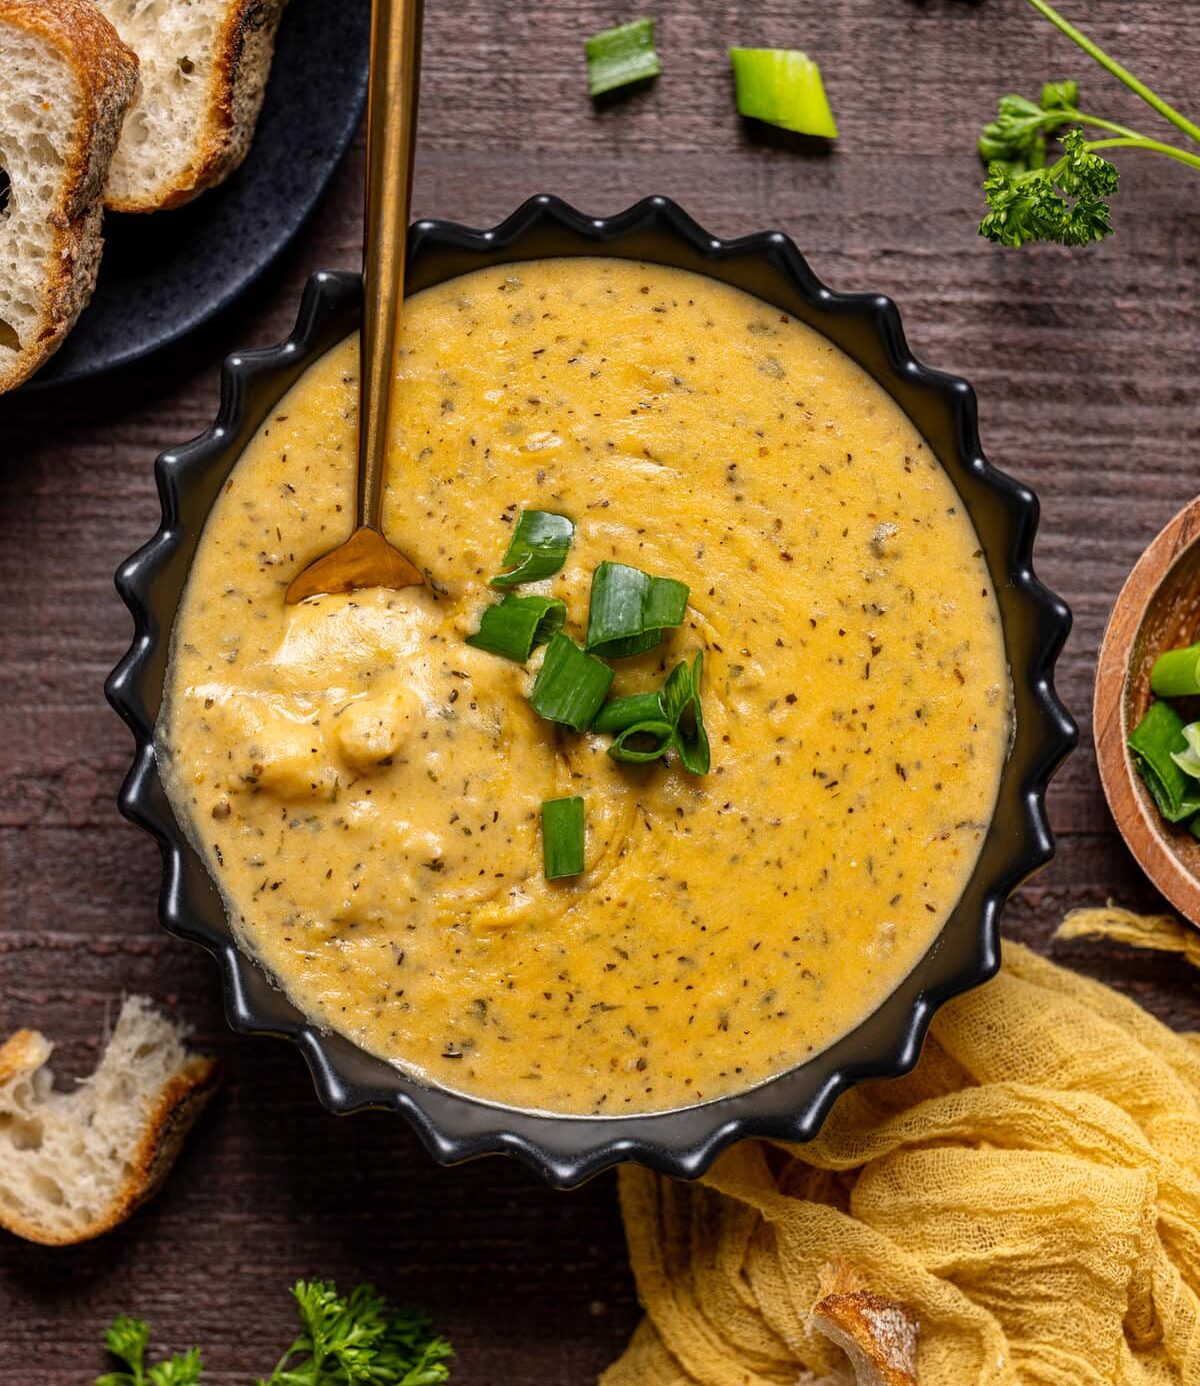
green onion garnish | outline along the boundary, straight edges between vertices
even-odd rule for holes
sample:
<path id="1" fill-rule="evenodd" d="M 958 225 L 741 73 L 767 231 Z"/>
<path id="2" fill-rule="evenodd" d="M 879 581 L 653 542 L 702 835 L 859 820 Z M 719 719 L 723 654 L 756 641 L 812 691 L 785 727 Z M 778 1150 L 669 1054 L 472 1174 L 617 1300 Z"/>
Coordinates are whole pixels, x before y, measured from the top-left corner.
<path id="1" fill-rule="evenodd" d="M 1200 785 L 1182 770 L 1173 758 L 1172 753 L 1187 751 L 1188 743 L 1185 737 L 1183 720 L 1168 702 L 1155 701 L 1128 738 L 1128 745 L 1140 775 L 1155 801 L 1162 816 L 1171 822 L 1181 822 L 1200 811 Z"/>
<path id="2" fill-rule="evenodd" d="M 732 48 L 730 54 L 735 82 L 737 108 L 740 114 L 805 135 L 836 139 L 838 132 L 824 89 L 819 66 L 804 53 L 796 50 Z"/>
<path id="3" fill-rule="evenodd" d="M 546 879 L 555 879 L 580 874 L 584 869 L 585 826 L 584 821 L 584 799 L 576 796 L 544 801 L 541 806 L 544 870 Z"/>
<path id="4" fill-rule="evenodd" d="M 661 690 L 656 692 L 630 695 L 610 700 L 601 709 L 593 723 L 591 730 L 598 733 L 617 734 L 639 723 L 666 720 Z"/>
<path id="5" fill-rule="evenodd" d="M 711 760 L 710 745 L 704 725 L 701 692 L 704 653 L 700 651 L 685 676 L 679 672 L 687 667 L 682 663 L 673 670 L 664 690 L 664 698 L 669 716 L 675 729 L 676 750 L 683 765 L 692 774 L 703 775 L 709 772 Z M 671 684 L 676 679 L 674 690 Z"/>
<path id="6" fill-rule="evenodd" d="M 631 725 L 620 732 L 608 748 L 608 753 L 614 760 L 627 763 L 646 763 L 664 757 L 675 745 L 675 729 L 669 722 L 661 720 L 650 720 Z"/>
<path id="7" fill-rule="evenodd" d="M 533 650 L 563 628 L 566 614 L 565 604 L 559 599 L 530 595 L 510 594 L 505 595 L 502 601 L 489 607 L 482 613 L 478 631 L 466 637 L 467 644 L 522 663 L 528 660 Z"/>
<path id="8" fill-rule="evenodd" d="M 706 774 L 710 767 L 710 748 L 704 726 L 700 693 L 703 667 L 703 652 L 699 652 L 691 666 L 682 661 L 672 670 L 661 691 L 613 699 L 603 707 L 593 723 L 592 731 L 617 733 L 607 752 L 618 762 L 642 763 L 662 757 L 674 750 L 689 773 Z"/>
<path id="9" fill-rule="evenodd" d="M 1171 756 L 1177 766 L 1193 779 L 1200 779 L 1200 722 L 1193 722 L 1183 727 L 1182 734 L 1188 746 L 1184 751 L 1172 751 Z"/>
<path id="10" fill-rule="evenodd" d="M 539 580 L 557 573 L 562 567 L 570 547 L 574 532 L 573 522 L 567 517 L 553 512 L 522 511 L 503 560 L 506 571 L 491 577 L 491 586 L 506 588 Z"/>
<path id="11" fill-rule="evenodd" d="M 587 654 L 567 636 L 557 632 L 551 638 L 530 694 L 530 701 L 535 711 L 544 718 L 570 727 L 578 733 L 589 727 L 606 698 L 614 677 L 614 671 L 594 656 Z"/>
<path id="12" fill-rule="evenodd" d="M 585 649 L 606 658 L 622 658 L 645 652 L 658 644 L 664 628 L 679 626 L 684 619 L 689 593 L 688 585 L 674 579 L 652 576 L 628 565 L 604 561 L 593 572 Z"/>
<path id="13" fill-rule="evenodd" d="M 621 87 L 660 75 L 662 68 L 654 43 L 654 20 L 644 18 L 598 33 L 585 41 L 590 96 L 595 97 Z"/>
<path id="14" fill-rule="evenodd" d="M 1200 694 L 1200 643 L 1189 647 L 1167 651 L 1156 659 L 1151 670 L 1151 689 L 1160 699 Z"/>

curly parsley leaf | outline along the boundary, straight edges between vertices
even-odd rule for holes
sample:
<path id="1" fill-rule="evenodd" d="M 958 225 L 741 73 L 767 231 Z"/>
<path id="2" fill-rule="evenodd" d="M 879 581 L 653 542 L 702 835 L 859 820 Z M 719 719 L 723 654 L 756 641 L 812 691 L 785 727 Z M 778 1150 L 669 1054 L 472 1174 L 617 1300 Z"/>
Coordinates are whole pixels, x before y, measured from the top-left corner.
<path id="1" fill-rule="evenodd" d="M 1079 110 L 1079 82 L 1064 80 L 1045 83 L 1036 102 L 1012 93 L 1001 98 L 995 119 L 984 126 L 977 149 L 989 168 L 984 190 L 990 210 L 979 225 L 980 234 L 1003 245 L 1018 246 L 1036 240 L 1078 246 L 1105 238 L 1113 230 L 1108 199 L 1116 189 L 1118 176 L 1115 166 L 1097 152 L 1102 149 L 1133 149 L 1167 158 L 1200 171 L 1200 155 L 1191 148 L 1150 138 L 1125 125 Z M 1084 52 L 1190 140 L 1200 144 L 1200 127 L 1166 102 L 1061 15 L 1045 0 L 1028 0 L 1032 6 Z M 1064 155 L 1048 168 L 1048 136 L 1073 126 L 1063 138 Z M 1104 138 L 1084 139 L 1084 128 L 1103 132 Z"/>
<path id="2" fill-rule="evenodd" d="M 996 118 L 984 126 L 978 145 L 979 154 L 989 165 L 1000 161 L 1012 174 L 1046 166 L 1047 134 L 1081 118 L 1076 106 L 1079 85 L 1072 80 L 1045 84 L 1038 103 L 1016 94 L 1001 97 Z"/>
<path id="3" fill-rule="evenodd" d="M 183 1354 L 174 1356 L 150 1368 L 147 1374 L 147 1380 L 151 1386 L 193 1386 L 201 1380 L 202 1359 L 199 1349 L 193 1347 Z"/>
<path id="4" fill-rule="evenodd" d="M 298 1282 L 293 1290 L 303 1329 L 272 1375 L 259 1386 L 421 1386 L 436 1386 L 450 1379 L 446 1362 L 453 1353 L 449 1343 L 435 1334 L 426 1315 L 413 1309 L 392 1310 L 371 1285 L 360 1285 L 347 1297 L 341 1297 L 332 1282 Z"/>
<path id="5" fill-rule="evenodd" d="M 293 1288 L 302 1329 L 269 1377 L 258 1386 L 441 1386 L 450 1379 L 447 1363 L 453 1353 L 449 1342 L 435 1333 L 428 1317 L 416 1309 L 392 1309 L 371 1285 L 360 1285 L 348 1296 L 340 1296 L 332 1281 L 299 1281 Z M 195 1348 L 147 1368 L 145 1359 L 151 1330 L 143 1320 L 121 1317 L 105 1333 L 105 1346 L 128 1370 L 109 1372 L 96 1379 L 96 1386 L 199 1386 L 202 1368 L 201 1353 Z"/>
<path id="6" fill-rule="evenodd" d="M 184 1354 L 175 1356 L 149 1368 L 145 1367 L 145 1356 L 150 1334 L 149 1326 L 143 1321 L 129 1317 L 120 1317 L 105 1331 L 105 1348 L 129 1369 L 105 1374 L 96 1379 L 96 1386 L 197 1386 L 201 1379 L 202 1359 L 198 1349 L 193 1348 Z"/>
<path id="7" fill-rule="evenodd" d="M 1035 240 L 1078 246 L 1102 239 L 1113 231 L 1108 199 L 1116 189 L 1119 175 L 1114 164 L 1088 149 L 1081 130 L 1074 128 L 1063 137 L 1064 155 L 1049 168 L 1027 168 L 1015 172 L 999 160 L 990 165 L 984 191 L 990 209 L 979 225 L 980 233 L 996 243 L 1016 247 Z"/>

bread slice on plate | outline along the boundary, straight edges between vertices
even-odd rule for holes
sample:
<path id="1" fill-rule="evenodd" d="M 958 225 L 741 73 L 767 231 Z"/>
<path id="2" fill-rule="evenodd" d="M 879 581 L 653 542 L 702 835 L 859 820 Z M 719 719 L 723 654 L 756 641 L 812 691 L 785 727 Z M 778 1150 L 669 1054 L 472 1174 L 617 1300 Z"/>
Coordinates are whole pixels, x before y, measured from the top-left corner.
<path id="1" fill-rule="evenodd" d="M 109 176 L 106 200 L 111 211 L 146 212 L 179 206 L 225 178 L 239 166 L 250 147 L 271 66 L 277 29 L 286 0 L 95 0 L 141 62 L 141 93 L 129 116 Z"/>
<path id="2" fill-rule="evenodd" d="M 187 1133 L 215 1087 L 215 1062 L 187 1051 L 179 1028 L 159 1013 L 145 997 L 127 997 L 96 1071 L 72 1091 L 57 1091 L 48 1064 L 54 1045 L 38 1031 L 19 1030 L 0 1049 L 0 1225 L 29 1240 L 49 1245 L 67 1245 L 93 1238 L 117 1225 L 161 1186 Z"/>
<path id="3" fill-rule="evenodd" d="M 92 295 L 101 252 L 102 191 L 124 117 L 137 85 L 137 59 L 88 0 L 0 0 L 0 303 L 0 393 L 27 379 L 57 348 Z"/>

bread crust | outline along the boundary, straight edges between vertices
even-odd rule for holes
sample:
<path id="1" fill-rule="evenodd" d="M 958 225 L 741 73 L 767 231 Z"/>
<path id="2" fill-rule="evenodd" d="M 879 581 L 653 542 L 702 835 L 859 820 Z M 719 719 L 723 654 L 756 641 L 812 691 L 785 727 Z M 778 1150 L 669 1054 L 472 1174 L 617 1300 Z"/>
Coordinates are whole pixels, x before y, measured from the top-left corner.
<path id="1" fill-rule="evenodd" d="M 84 1228 L 70 1235 L 56 1235 L 16 1215 L 0 1216 L 0 1226 L 29 1241 L 50 1246 L 72 1245 L 97 1238 L 123 1221 L 162 1186 L 188 1132 L 219 1084 L 219 1073 L 214 1059 L 192 1054 L 181 1069 L 164 1086 L 147 1118 L 141 1138 L 129 1157 L 129 1172 L 113 1200 Z M 48 1062 L 53 1046 L 39 1031 L 22 1030 L 14 1033 L 0 1048 L 0 1084 L 24 1076 L 31 1077 Z"/>
<path id="2" fill-rule="evenodd" d="M 103 186 L 127 110 L 137 91 L 138 59 L 89 0 L 0 0 L 0 22 L 37 36 L 57 48 L 73 72 L 81 94 L 79 117 L 73 135 L 66 174 L 67 188 L 61 207 L 49 217 L 55 233 L 47 264 L 42 313 L 35 339 L 25 342 L 7 366 L 0 365 L 0 394 L 25 381 L 51 356 L 74 325 L 93 293 L 102 249 L 101 227 Z"/>
<path id="3" fill-rule="evenodd" d="M 142 213 L 179 207 L 225 179 L 240 166 L 251 147 L 272 64 L 277 31 L 287 0 L 232 0 L 218 36 L 202 128 L 192 163 L 172 180 L 159 186 L 151 196 L 121 197 L 108 192 L 106 204 L 110 210 L 128 213 Z"/>
<path id="4" fill-rule="evenodd" d="M 842 1261 L 824 1268 L 819 1279 L 819 1297 L 808 1317 L 808 1329 L 820 1333 L 845 1352 L 855 1373 L 857 1386 L 919 1386 L 916 1361 L 917 1321 L 904 1305 L 866 1289 L 857 1275 Z"/>

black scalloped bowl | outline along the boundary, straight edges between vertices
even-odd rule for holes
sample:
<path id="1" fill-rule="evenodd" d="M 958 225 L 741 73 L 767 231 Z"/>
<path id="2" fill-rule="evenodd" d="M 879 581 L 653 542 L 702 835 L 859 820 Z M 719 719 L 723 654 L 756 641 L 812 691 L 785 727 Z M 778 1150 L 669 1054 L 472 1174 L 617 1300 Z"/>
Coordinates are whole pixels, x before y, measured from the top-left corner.
<path id="1" fill-rule="evenodd" d="M 305 291 L 295 332 L 282 346 L 232 356 L 224 365 L 217 421 L 201 438 L 163 454 L 155 466 L 163 518 L 157 535 L 122 566 L 115 580 L 137 626 L 133 644 L 107 682 L 108 699 L 134 732 L 137 756 L 119 797 L 121 812 L 156 837 L 164 859 L 159 915 L 168 932 L 207 948 L 220 965 L 228 1020 L 237 1031 L 285 1036 L 298 1044 L 310 1067 L 321 1102 L 336 1114 L 380 1106 L 403 1113 L 434 1157 L 446 1164 L 498 1151 L 515 1155 L 557 1187 L 570 1187 L 619 1161 L 634 1160 L 676 1177 L 695 1177 L 732 1141 L 753 1135 L 801 1142 L 814 1136 L 836 1095 L 863 1079 L 900 1075 L 915 1064 L 931 1015 L 943 1002 L 992 976 L 999 966 L 998 913 L 1011 890 L 1053 855 L 1043 799 L 1050 776 L 1074 744 L 1077 729 L 1053 692 L 1053 665 L 1070 627 L 1070 610 L 1034 576 L 1031 555 L 1039 504 L 1031 491 L 990 466 L 980 451 L 974 392 L 965 381 L 924 368 L 910 355 L 893 302 L 883 296 L 834 294 L 819 282 L 787 236 L 768 232 L 725 242 L 710 236 L 666 198 L 648 198 L 615 218 L 589 219 L 555 198 L 538 197 L 490 232 L 430 220 L 412 227 L 407 288 L 411 293 L 486 265 L 552 256 L 604 255 L 653 262 L 699 272 L 747 291 L 819 330 L 867 370 L 909 415 L 957 486 L 981 540 L 1001 611 L 1015 698 L 1015 733 L 993 820 L 973 876 L 934 945 L 897 989 L 856 1029 L 801 1066 L 746 1092 L 685 1109 L 619 1118 L 574 1117 L 510 1109 L 425 1085 L 305 1018 L 253 959 L 239 950 L 216 887 L 174 816 L 157 771 L 152 734 L 163 694 L 172 624 L 207 514 L 230 470 L 271 409 L 310 364 L 359 325 L 360 276 L 330 271 L 313 276 Z"/>

